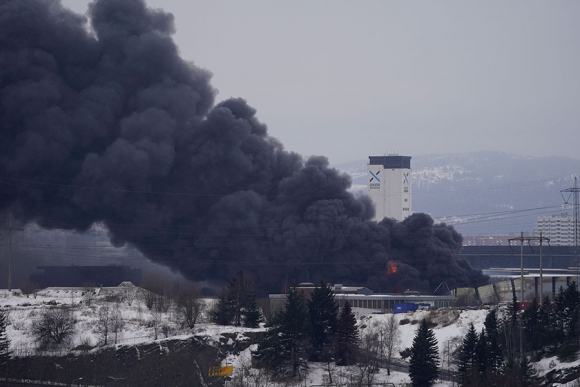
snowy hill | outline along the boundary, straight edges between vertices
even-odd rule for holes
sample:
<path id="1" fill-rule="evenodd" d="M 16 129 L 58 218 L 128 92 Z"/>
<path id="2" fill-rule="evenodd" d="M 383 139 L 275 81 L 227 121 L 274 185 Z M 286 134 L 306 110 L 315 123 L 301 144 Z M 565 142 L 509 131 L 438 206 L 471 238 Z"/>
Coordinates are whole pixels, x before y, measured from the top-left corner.
<path id="1" fill-rule="evenodd" d="M 264 332 L 264 328 L 254 329 L 218 326 L 208 322 L 206 313 L 193 331 L 180 327 L 174 310 L 158 314 L 147 309 L 143 301 L 137 297 L 130 303 L 122 298 L 102 295 L 94 298 L 88 307 L 79 293 L 62 289 L 57 295 L 56 291 L 39 293 L 36 297 L 10 294 L 4 290 L 0 295 L 0 309 L 9 313 L 7 331 L 14 357 L 25 358 L 38 353 L 31 332 L 31 326 L 43 311 L 56 305 L 69 306 L 76 320 L 75 331 L 69 343 L 49 354 L 56 358 L 69 352 L 94 354 L 105 349 L 97 345 L 102 339 L 102 334 L 98 332 L 99 309 L 105 306 L 118 309 L 124 323 L 115 343 L 112 335 L 109 348 L 117 352 L 117 356 L 128 351 L 151 352 L 151 348 L 159 348 L 161 357 L 180 346 L 176 343 L 194 339 L 223 351 L 219 366 L 230 365 L 234 367 L 234 376 L 250 368 L 251 350 L 256 348 L 254 335 Z M 450 354 L 458 344 L 472 322 L 478 332 L 482 329 L 487 310 L 443 310 L 439 311 L 420 311 L 410 314 L 398 314 L 400 337 L 399 350 L 411 347 L 419 321 L 426 318 L 438 325 L 432 329 L 438 341 L 442 369 L 455 368 Z M 307 385 L 322 384 L 328 371 L 327 364 L 310 363 L 306 379 Z M 555 369 L 576 367 L 580 362 L 563 364 L 552 358 L 534 364 L 539 376 Z M 410 381 L 405 373 L 393 371 L 389 377 L 384 369 L 375 375 L 375 382 L 390 382 L 398 386 Z M 359 327 L 362 335 L 372 327 L 385 322 L 390 315 L 368 315 L 359 320 Z M 333 372 L 346 374 L 357 371 L 352 367 L 333 367 Z M 451 382 L 441 382 L 436 386 L 452 386 Z M 207 299 L 208 308 L 214 301 Z M 156 342 L 158 347 L 151 347 Z M 401 358 L 397 351 L 396 358 Z"/>

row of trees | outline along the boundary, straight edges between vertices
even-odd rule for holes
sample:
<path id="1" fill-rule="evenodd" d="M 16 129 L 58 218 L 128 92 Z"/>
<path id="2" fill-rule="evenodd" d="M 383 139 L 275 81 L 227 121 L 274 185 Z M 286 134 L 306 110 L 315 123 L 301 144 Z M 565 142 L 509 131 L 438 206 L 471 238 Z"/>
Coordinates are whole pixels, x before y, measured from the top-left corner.
<path id="1" fill-rule="evenodd" d="M 359 372 L 354 376 L 370 384 L 381 362 L 389 363 L 397 348 L 399 329 L 394 316 L 383 325 L 376 323 L 359 327 L 348 301 L 339 312 L 339 306 L 329 285 L 321 281 L 320 286 L 315 288 L 306 300 L 305 294 L 295 288 L 290 289 L 283 309 L 272 316 L 267 333 L 253 354 L 255 365 L 270 372 L 276 377 L 300 378 L 305 374 L 308 361 L 325 362 L 329 365 L 329 383 L 333 383 L 330 364 L 334 363 L 339 366 L 358 365 Z"/>
<path id="2" fill-rule="evenodd" d="M 358 345 L 360 338 L 354 315 L 347 303 L 338 317 L 338 305 L 328 284 L 322 283 L 320 287 L 315 288 L 310 298 L 307 302 L 303 294 L 297 288 L 291 288 L 287 296 L 284 309 L 274 315 L 269 324 L 269 328 L 265 337 L 259 344 L 257 350 L 254 354 L 254 359 L 259 367 L 266 368 L 278 377 L 284 376 L 298 378 L 302 376 L 307 367 L 307 361 L 334 361 L 339 365 L 350 365 L 356 362 Z"/>
<path id="3" fill-rule="evenodd" d="M 540 305 L 534 300 L 531 306 L 522 313 L 520 322 L 523 330 L 523 350 L 533 356 L 541 356 L 545 354 L 556 354 L 564 360 L 570 360 L 575 357 L 580 345 L 580 294 L 576 282 L 572 282 L 565 289 L 561 286 L 554 300 L 546 297 Z"/>
<path id="4" fill-rule="evenodd" d="M 210 313 L 212 321 L 220 325 L 228 325 L 241 326 L 253 328 L 258 327 L 263 318 L 258 306 L 255 296 L 253 284 L 252 280 L 246 277 L 243 271 L 239 271 L 237 274 L 223 290 L 220 294 L 216 305 Z"/>
<path id="5" fill-rule="evenodd" d="M 0 311 L 0 371 L 4 370 L 5 367 L 10 356 L 10 342 L 7 336 L 6 328 L 7 324 L 8 314 L 6 311 Z"/>
<path id="6" fill-rule="evenodd" d="M 518 324 L 527 320 L 523 317 L 526 313 L 518 314 L 517 304 L 515 300 L 507 315 L 499 321 L 495 311 L 491 311 L 487 314 L 484 324 L 484 328 L 478 333 L 472 323 L 454 354 L 458 371 L 460 386 L 512 385 L 516 387 L 535 386 L 534 373 L 528 357 L 522 352 L 516 355 L 515 348 L 519 343 L 514 344 L 514 337 L 518 336 Z M 423 320 L 414 338 L 412 347 L 407 349 L 401 353 L 404 357 L 410 356 L 409 369 L 409 375 L 414 386 L 431 386 L 438 377 L 440 361 L 437 342 L 427 320 Z M 523 346 L 518 349 L 523 350 Z"/>
<path id="7" fill-rule="evenodd" d="M 499 319 L 495 311 L 490 311 L 486 317 L 483 330 L 477 333 L 472 324 L 462 341 L 457 354 L 458 369 L 462 383 L 467 386 L 477 386 L 492 383 L 508 383 L 517 386 L 534 386 L 534 373 L 529 359 L 538 359 L 547 355 L 558 355 L 561 360 L 575 360 L 579 348 L 580 316 L 580 294 L 575 283 L 571 283 L 565 289 L 561 287 L 555 299 L 545 298 L 540 306 L 535 299 L 525 311 L 520 312 L 515 297 L 503 318 Z"/>

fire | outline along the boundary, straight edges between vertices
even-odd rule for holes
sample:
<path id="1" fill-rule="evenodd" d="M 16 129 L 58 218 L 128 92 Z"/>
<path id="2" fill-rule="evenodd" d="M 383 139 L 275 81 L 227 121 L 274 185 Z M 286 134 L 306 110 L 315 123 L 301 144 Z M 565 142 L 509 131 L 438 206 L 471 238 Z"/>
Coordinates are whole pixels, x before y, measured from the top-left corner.
<path id="1" fill-rule="evenodd" d="M 397 267 L 395 262 L 393 261 L 388 261 L 386 267 L 386 273 L 389 274 L 393 274 L 397 273 Z"/>

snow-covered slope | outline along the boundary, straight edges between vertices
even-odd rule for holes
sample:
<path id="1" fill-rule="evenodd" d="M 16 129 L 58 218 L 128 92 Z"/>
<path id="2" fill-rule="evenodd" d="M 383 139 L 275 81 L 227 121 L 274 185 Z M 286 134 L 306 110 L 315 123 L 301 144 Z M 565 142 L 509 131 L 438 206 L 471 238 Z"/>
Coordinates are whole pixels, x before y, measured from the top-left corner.
<path id="1" fill-rule="evenodd" d="M 209 342 L 218 343 L 226 334 L 238 341 L 245 341 L 247 333 L 264 331 L 264 327 L 255 329 L 217 326 L 208 322 L 206 314 L 193 332 L 180 328 L 175 313 L 171 311 L 162 314 L 161 318 L 146 308 L 142 300 L 135 298 L 132 303 L 117 299 L 112 301 L 103 296 L 95 298 L 89 307 L 83 304 L 82 298 L 73 292 L 56 297 L 52 294 L 39 295 L 35 298 L 11 294 L 6 291 L 0 291 L 0 310 L 9 311 L 7 332 L 11 343 L 11 348 L 15 356 L 29 356 L 37 350 L 30 332 L 31 324 L 45 308 L 53 307 L 54 303 L 71 306 L 77 323 L 76 332 L 70 344 L 62 350 L 67 351 L 80 345 L 96 346 L 92 351 L 99 351 L 97 346 L 101 337 L 96 330 L 99 307 L 118 308 L 122 315 L 125 325 L 117 340 L 117 347 L 155 341 L 155 319 L 168 326 L 167 333 L 171 339 L 180 338 L 186 339 L 192 335 L 205 336 Z M 453 368 L 453 364 L 448 355 L 458 345 L 472 322 L 477 331 L 481 331 L 488 310 L 442 310 L 440 311 L 418 311 L 414 313 L 394 315 L 399 322 L 400 337 L 399 350 L 411 347 L 419 321 L 426 318 L 438 325 L 433 328 L 439 346 L 442 368 Z M 222 365 L 234 365 L 234 372 L 240 372 L 250 365 L 251 350 L 257 347 L 253 345 L 243 351 L 230 353 L 224 360 Z M 562 364 L 555 358 L 541 360 L 534 365 L 539 376 L 554 369 L 576 367 L 580 362 Z M 310 363 L 306 382 L 312 384 L 321 384 L 328 372 L 327 365 Z M 358 322 L 362 334 L 371 327 L 385 323 L 390 314 L 377 314 L 364 317 Z M 389 382 L 399 385 L 410 381 L 407 374 L 393 371 L 389 377 L 382 369 L 375 377 L 376 382 Z M 341 367 L 333 369 L 335 373 L 356 372 L 353 369 Z M 157 341 L 167 340 L 161 329 L 157 329 Z M 446 382 L 441 382 L 436 386 L 451 386 Z M 208 299 L 206 303 L 208 307 L 215 301 Z M 110 336 L 113 342 L 115 337 Z M 398 351 L 396 357 L 400 358 Z"/>

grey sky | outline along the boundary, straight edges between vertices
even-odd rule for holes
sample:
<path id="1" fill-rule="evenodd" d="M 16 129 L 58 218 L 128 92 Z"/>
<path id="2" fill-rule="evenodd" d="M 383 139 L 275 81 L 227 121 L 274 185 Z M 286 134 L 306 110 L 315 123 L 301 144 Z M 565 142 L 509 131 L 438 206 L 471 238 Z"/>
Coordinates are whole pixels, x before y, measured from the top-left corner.
<path id="1" fill-rule="evenodd" d="M 306 155 L 324 155 L 336 163 L 396 152 L 407 155 L 488 150 L 506 151 L 526 155 L 560 155 L 580 158 L 577 151 L 580 126 L 580 1 L 363 1 L 215 1 L 149 0 L 148 4 L 174 14 L 177 31 L 174 37 L 184 58 L 214 73 L 212 84 L 219 90 L 216 102 L 231 97 L 242 97 L 257 110 L 259 119 L 268 125 L 271 135 L 280 139 L 287 149 Z M 85 12 L 87 1 L 65 0 L 63 4 L 79 12 Z"/>

